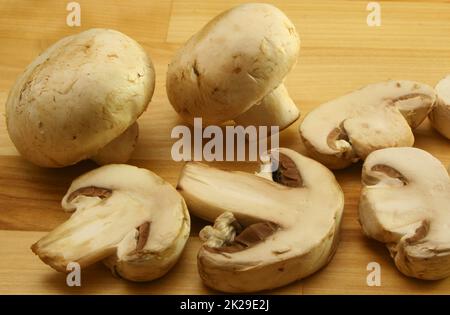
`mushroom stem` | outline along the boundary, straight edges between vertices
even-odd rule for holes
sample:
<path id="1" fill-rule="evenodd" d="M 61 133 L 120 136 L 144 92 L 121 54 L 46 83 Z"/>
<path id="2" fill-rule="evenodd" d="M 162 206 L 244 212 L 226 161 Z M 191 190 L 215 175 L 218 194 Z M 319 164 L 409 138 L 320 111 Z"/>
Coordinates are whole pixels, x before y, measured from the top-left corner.
<path id="1" fill-rule="evenodd" d="M 300 114 L 299 111 L 294 102 L 290 97 L 284 84 L 281 84 L 263 98 L 260 103 L 256 104 L 246 111 L 234 119 L 235 123 L 238 125 L 247 126 L 251 125 L 258 126 L 279 126 L 280 131 L 281 130 L 287 127 L 299 118 Z"/>
<path id="2" fill-rule="evenodd" d="M 139 133 L 139 127 L 137 121 L 129 127 L 120 135 L 98 151 L 96 155 L 92 156 L 91 159 L 100 165 L 111 164 L 119 164 L 126 163 L 130 158 L 133 152 L 136 145 Z"/>

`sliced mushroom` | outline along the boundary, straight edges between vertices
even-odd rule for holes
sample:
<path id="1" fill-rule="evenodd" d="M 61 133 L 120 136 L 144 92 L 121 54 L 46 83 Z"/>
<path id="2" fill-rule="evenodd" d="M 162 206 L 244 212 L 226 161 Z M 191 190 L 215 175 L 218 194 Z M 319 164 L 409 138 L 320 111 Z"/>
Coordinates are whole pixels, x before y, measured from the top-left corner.
<path id="1" fill-rule="evenodd" d="M 300 127 L 300 133 L 304 143 L 312 157 L 333 169 L 338 169 L 347 167 L 361 159 L 365 159 L 368 154 L 375 150 L 388 147 L 412 146 L 414 142 L 414 136 L 411 129 L 417 127 L 426 117 L 435 103 L 436 96 L 433 88 L 422 83 L 400 80 L 402 81 L 390 81 L 372 84 L 353 92 L 321 105 L 306 116 Z"/>
<path id="2" fill-rule="evenodd" d="M 163 276 L 177 261 L 189 236 L 190 226 L 190 218 L 183 198 L 172 186 L 150 171 L 128 165 L 111 164 L 91 171 L 75 179 L 61 202 L 65 211 L 75 211 L 69 220 L 59 226 L 32 246 L 32 250 L 47 264 L 58 271 L 65 272 L 68 263 L 77 262 L 82 268 L 102 260 L 114 273 L 123 278 L 134 281 L 148 281 Z"/>
<path id="3" fill-rule="evenodd" d="M 362 177 L 363 187 L 359 207 L 359 217 L 364 233 L 368 236 L 386 244 L 393 258 L 398 269 L 407 276 L 429 280 L 441 279 L 450 276 L 450 179 L 446 169 L 437 159 L 425 151 L 415 148 L 408 148 L 389 148 L 376 151 L 368 156 L 363 166 Z"/>
<path id="4" fill-rule="evenodd" d="M 257 175 L 241 172 L 232 172 L 215 169 L 199 163 L 191 162 L 186 164 L 182 171 L 177 188 L 184 197 L 191 212 L 195 215 L 214 223 L 213 227 L 207 226 L 200 233 L 200 237 L 205 241 L 198 254 L 198 269 L 203 282 L 208 286 L 221 291 L 230 292 L 251 292 L 279 287 L 312 274 L 329 262 L 337 246 L 340 223 L 344 204 L 343 194 L 332 173 L 322 165 L 289 149 L 282 148 L 271 152 L 272 163 L 278 160 L 278 169 L 271 173 L 264 171 Z"/>
<path id="5" fill-rule="evenodd" d="M 138 130 L 136 120 L 146 109 L 154 92 L 155 75 L 152 63 L 145 51 L 136 41 L 117 31 L 105 29 L 92 29 L 62 39 L 50 47 L 34 60 L 17 79 L 9 94 L 6 104 L 6 117 L 8 131 L 11 139 L 22 156 L 33 163 L 45 167 L 62 167 L 74 164 L 85 159 L 92 159 L 101 164 L 114 163 L 125 163 L 130 157 L 137 140 Z"/>
<path id="6" fill-rule="evenodd" d="M 299 111 L 284 86 L 283 81 L 296 62 L 300 47 L 300 41 L 294 25 L 280 10 L 269 4 L 252 3 L 240 5 L 217 16 L 187 42 L 175 55 L 168 68 L 166 87 L 168 96 L 173 107 L 186 121 L 191 122 L 196 117 L 202 117 L 207 124 L 216 124 L 234 120 L 238 125 L 276 126 L 283 130 L 299 117 Z"/>
<path id="7" fill-rule="evenodd" d="M 437 95 L 438 100 L 436 103 L 436 105 L 429 115 L 430 120 L 432 125 L 437 131 L 448 139 L 450 139 L 450 74 L 437 84 L 435 88 Z"/>

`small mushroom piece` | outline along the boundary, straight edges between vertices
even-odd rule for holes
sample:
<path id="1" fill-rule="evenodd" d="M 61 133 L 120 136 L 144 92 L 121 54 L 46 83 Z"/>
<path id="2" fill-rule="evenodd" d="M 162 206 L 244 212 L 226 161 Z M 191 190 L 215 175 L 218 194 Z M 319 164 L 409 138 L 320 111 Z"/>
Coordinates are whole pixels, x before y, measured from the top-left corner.
<path id="1" fill-rule="evenodd" d="M 10 91 L 6 104 L 6 121 L 10 138 L 22 156 L 34 164 L 45 167 L 64 167 L 86 159 L 92 159 L 101 164 L 116 163 L 125 163 L 130 157 L 137 140 L 138 130 L 136 120 L 146 109 L 154 92 L 155 74 L 152 63 L 145 51 L 136 41 L 117 31 L 106 29 L 92 29 L 63 38 L 51 46 L 35 59 L 18 78 Z"/>
<path id="2" fill-rule="evenodd" d="M 71 262 L 77 262 L 83 268 L 102 260 L 113 273 L 123 278 L 134 281 L 149 281 L 162 276 L 169 271 L 179 258 L 189 235 L 190 227 L 190 217 L 183 198 L 173 187 L 158 176 L 148 170 L 124 164 L 110 164 L 91 171 L 74 180 L 62 201 L 62 207 L 67 211 L 74 211 L 71 217 L 32 246 L 33 252 L 39 256 L 43 262 L 60 272 L 66 272 L 66 266 Z"/>
<path id="3" fill-rule="evenodd" d="M 192 123 L 194 117 L 200 117 L 208 124 L 217 124 L 235 120 L 236 125 L 279 126 L 280 130 L 285 128 L 299 118 L 299 111 L 284 86 L 283 80 L 296 63 L 300 47 L 300 39 L 292 22 L 277 8 L 268 4 L 252 3 L 237 6 L 217 16 L 190 39 L 175 55 L 168 67 L 166 87 L 170 102 L 176 111 L 187 121 Z"/>
<path id="4" fill-rule="evenodd" d="M 319 106 L 307 115 L 301 125 L 299 130 L 304 143 L 311 156 L 333 170 L 347 167 L 361 159 L 365 159 L 368 154 L 375 150 L 390 147 L 412 146 L 414 142 L 413 128 L 417 127 L 426 117 L 435 103 L 436 97 L 433 87 L 417 82 L 401 80 L 402 81 L 390 81 L 372 84 Z"/>
<path id="5" fill-rule="evenodd" d="M 364 233 L 369 237 L 386 244 L 397 267 L 404 274 L 411 277 L 429 280 L 441 279 L 450 276 L 450 179 L 447 171 L 440 161 L 425 151 L 415 148 L 388 148 L 375 151 L 368 156 L 363 166 L 362 175 L 362 189 L 359 207 L 359 218 Z"/>
<path id="6" fill-rule="evenodd" d="M 327 264 L 331 259 L 336 249 L 344 203 L 343 193 L 333 174 L 324 166 L 289 149 L 281 148 L 271 151 L 271 161 L 279 160 L 278 169 L 272 173 L 264 171 L 256 175 L 243 172 L 224 171 L 191 161 L 185 165 L 182 171 L 177 188 L 184 197 L 192 214 L 211 222 L 215 221 L 214 226 L 207 226 L 199 234 L 204 243 L 199 251 L 197 263 L 200 276 L 207 286 L 225 292 L 252 292 L 279 287 L 312 274 Z"/>
<path id="7" fill-rule="evenodd" d="M 437 95 L 437 100 L 436 105 L 430 113 L 429 116 L 432 126 L 441 134 L 448 139 L 450 139 L 450 74 L 437 84 L 435 88 Z"/>

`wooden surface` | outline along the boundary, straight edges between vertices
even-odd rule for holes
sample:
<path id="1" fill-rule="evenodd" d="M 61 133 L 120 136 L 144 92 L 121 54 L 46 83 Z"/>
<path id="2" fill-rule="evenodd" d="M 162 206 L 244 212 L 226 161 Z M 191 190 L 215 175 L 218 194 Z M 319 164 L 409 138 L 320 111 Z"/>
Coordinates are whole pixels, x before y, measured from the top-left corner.
<path id="1" fill-rule="evenodd" d="M 301 110 L 303 116 L 318 104 L 370 83 L 393 78 L 417 80 L 433 85 L 450 71 L 450 1 L 380 1 L 382 12 L 382 27 L 367 27 L 367 1 L 309 1 L 291 0 L 274 2 L 292 19 L 300 34 L 302 46 L 299 63 L 287 78 L 287 88 Z M 26 65 L 45 48 L 60 38 L 93 27 L 106 27 L 120 30 L 140 42 L 150 55 L 155 65 L 157 77 L 155 94 L 147 112 L 139 119 L 141 130 L 140 140 L 131 163 L 152 170 L 175 185 L 182 163 L 173 162 L 170 156 L 172 127 L 182 123 L 167 101 L 164 87 L 166 67 L 176 49 L 211 18 L 240 1 L 183 1 L 179 0 L 141 1 L 79 1 L 82 9 L 82 26 L 73 28 L 66 26 L 66 1 L 32 1 L 0 0 L 0 103 L 4 104 L 10 87 Z M 82 287 L 70 288 L 65 285 L 65 276 L 54 271 L 40 261 L 29 249 L 31 244 L 69 217 L 60 209 L 60 201 L 72 179 L 95 166 L 92 162 L 84 162 L 72 167 L 51 170 L 35 167 L 19 157 L 7 134 L 4 119 L 0 119 L 0 293 L 122 293 L 214 293 L 202 285 L 196 270 L 196 253 L 200 245 L 197 232 L 204 223 L 193 218 L 192 235 L 178 265 L 164 278 L 150 283 L 136 284 L 113 278 L 100 263 L 82 272 Z M 364 238 L 357 220 L 357 205 L 360 188 L 360 164 L 349 169 L 335 173 L 345 193 L 346 202 L 341 241 L 334 259 L 326 268 L 310 277 L 273 292 L 276 293 L 301 294 L 328 293 L 361 293 L 380 294 L 403 293 L 450 293 L 450 279 L 433 282 L 419 281 L 405 277 L 397 271 L 384 246 Z M 416 130 L 416 146 L 429 151 L 446 165 L 450 165 L 450 142 L 434 132 L 427 121 Z M 297 123 L 281 133 L 280 144 L 302 152 Z M 366 266 L 371 261 L 381 263 L 381 287 L 368 287 L 366 283 Z M 220 165 L 227 168 L 252 170 L 250 166 L 243 167 L 229 163 Z"/>

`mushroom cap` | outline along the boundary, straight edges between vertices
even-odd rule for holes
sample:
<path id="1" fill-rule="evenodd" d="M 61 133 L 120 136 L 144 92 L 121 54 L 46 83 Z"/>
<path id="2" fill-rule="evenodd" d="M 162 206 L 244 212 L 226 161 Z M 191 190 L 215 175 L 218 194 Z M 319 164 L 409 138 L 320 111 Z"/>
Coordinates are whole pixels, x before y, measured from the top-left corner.
<path id="1" fill-rule="evenodd" d="M 203 244 L 198 254 L 198 265 L 199 273 L 206 285 L 218 290 L 228 292 L 251 292 L 278 287 L 310 275 L 325 265 L 331 258 L 336 248 L 344 202 L 343 193 L 333 174 L 324 166 L 289 149 L 281 148 L 276 151 L 292 160 L 292 171 L 298 172 L 301 177 L 301 185 L 297 187 L 289 187 L 274 181 L 271 175 L 263 174 L 257 175 L 241 172 L 230 172 L 213 168 L 197 163 L 187 163 L 182 171 L 177 188 L 185 198 L 191 213 L 211 222 L 217 220 L 214 227 L 224 225 L 222 213 L 231 213 L 241 225 L 250 227 L 263 222 L 276 227 L 273 233 L 258 243 L 241 250 L 230 252 L 215 248 L 211 249 L 209 241 Z"/>
<path id="2" fill-rule="evenodd" d="M 306 116 L 299 129 L 302 138 L 312 157 L 318 160 L 333 169 L 344 168 L 359 160 L 364 159 L 370 152 L 387 147 L 413 146 L 414 137 L 411 129 L 419 125 L 431 110 L 436 100 L 436 96 L 433 88 L 427 85 L 412 81 L 399 80 L 401 81 L 390 81 L 372 84 L 323 104 L 312 111 Z"/>
<path id="3" fill-rule="evenodd" d="M 190 218 L 183 198 L 173 187 L 158 176 L 148 170 L 124 164 L 110 164 L 91 171 L 74 180 L 62 201 L 62 207 L 67 211 L 75 211 L 71 217 L 32 246 L 32 250 L 47 264 L 59 271 L 65 272 L 68 262 L 78 262 L 82 268 L 102 260 L 116 274 L 124 278 L 135 281 L 148 281 L 162 276 L 174 265 L 181 253 L 189 235 L 190 227 Z"/>
<path id="4" fill-rule="evenodd" d="M 365 161 L 362 172 L 362 189 L 359 207 L 359 217 L 364 233 L 368 236 L 386 244 L 391 253 L 397 267 L 405 275 L 421 279 L 431 280 L 444 278 L 450 276 L 450 179 L 447 171 L 440 161 L 425 151 L 415 148 L 405 148 L 388 148 L 376 151 L 370 154 Z"/>
<path id="5" fill-rule="evenodd" d="M 153 94 L 155 73 L 151 61 L 144 50 L 136 41 L 117 31 L 105 29 L 91 29 L 75 35 L 65 37 L 47 49 L 29 65 L 16 81 L 10 92 L 6 105 L 7 126 L 11 139 L 20 153 L 28 160 L 38 165 L 48 167 L 63 167 L 94 156 L 99 150 L 124 132 L 145 110 Z"/>
<path id="6" fill-rule="evenodd" d="M 448 75 L 437 84 L 435 88 L 437 95 L 438 101 L 437 99 L 436 105 L 430 113 L 429 116 L 432 125 L 437 131 L 448 139 L 450 139 L 450 75 Z"/>
<path id="7" fill-rule="evenodd" d="M 300 47 L 300 40 L 293 24 L 280 10 L 270 4 L 250 3 L 237 6 L 217 16 L 187 42 L 175 55 L 168 68 L 166 87 L 169 99 L 174 108 L 185 120 L 190 121 L 195 117 L 202 117 L 207 124 L 219 123 L 231 120 L 262 100 L 266 95 L 280 85 L 287 74 L 296 62 Z"/>

